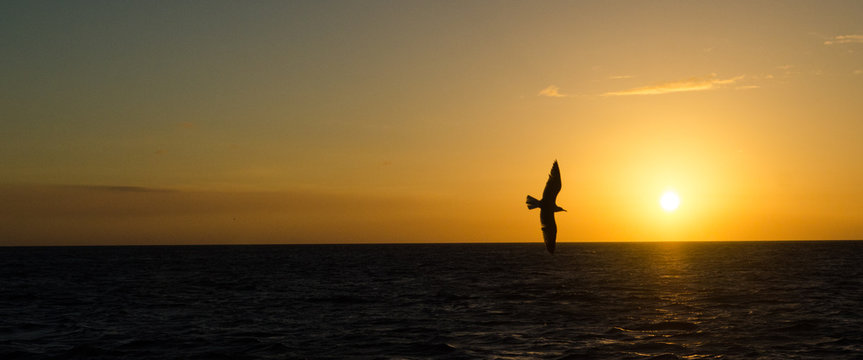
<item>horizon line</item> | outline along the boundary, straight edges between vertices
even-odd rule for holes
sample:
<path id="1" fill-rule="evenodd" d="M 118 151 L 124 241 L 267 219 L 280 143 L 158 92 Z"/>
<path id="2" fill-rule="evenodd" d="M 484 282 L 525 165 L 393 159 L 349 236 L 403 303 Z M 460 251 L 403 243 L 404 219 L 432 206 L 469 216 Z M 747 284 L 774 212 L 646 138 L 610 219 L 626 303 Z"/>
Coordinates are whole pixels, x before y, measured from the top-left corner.
<path id="1" fill-rule="evenodd" d="M 318 246 L 335 245 L 339 246 L 370 245 L 472 245 L 529 244 L 543 244 L 539 242 L 358 242 L 354 243 L 346 242 L 335 242 L 331 243 L 235 243 L 221 244 L 213 243 L 191 244 L 81 244 L 59 245 L 0 245 L 0 248 L 20 248 L 37 247 L 41 248 L 54 247 L 187 247 L 200 246 L 204 247 L 229 246 Z M 565 241 L 557 243 L 580 244 L 621 243 L 714 243 L 724 242 L 733 243 L 756 242 L 844 242 L 863 241 L 863 239 L 784 239 L 780 240 L 638 240 L 580 241 Z"/>

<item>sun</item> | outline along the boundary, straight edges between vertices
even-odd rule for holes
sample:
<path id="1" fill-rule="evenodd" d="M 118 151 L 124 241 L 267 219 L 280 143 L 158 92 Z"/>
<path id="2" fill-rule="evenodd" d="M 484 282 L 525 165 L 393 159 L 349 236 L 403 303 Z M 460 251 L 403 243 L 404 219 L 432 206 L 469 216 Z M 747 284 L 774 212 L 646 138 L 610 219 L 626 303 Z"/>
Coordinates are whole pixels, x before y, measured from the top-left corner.
<path id="1" fill-rule="evenodd" d="M 677 193 L 672 190 L 668 190 L 662 194 L 659 200 L 660 206 L 667 212 L 673 212 L 679 207 L 680 203 L 680 199 Z"/>

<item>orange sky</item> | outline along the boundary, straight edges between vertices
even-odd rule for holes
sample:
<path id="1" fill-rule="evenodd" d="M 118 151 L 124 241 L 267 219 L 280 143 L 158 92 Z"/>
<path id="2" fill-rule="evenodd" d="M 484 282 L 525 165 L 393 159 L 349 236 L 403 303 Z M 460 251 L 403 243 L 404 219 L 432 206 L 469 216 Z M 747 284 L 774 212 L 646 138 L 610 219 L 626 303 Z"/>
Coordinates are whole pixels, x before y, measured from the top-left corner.
<path id="1" fill-rule="evenodd" d="M 856 1 L 754 1 L 704 2 L 666 1 L 527 2 L 323 2 L 91 3 L 3 2 L 0 13 L 14 15 L 0 23 L 0 78 L 0 245 L 541 241 L 538 214 L 525 209 L 524 195 L 540 196 L 552 161 L 559 160 L 564 185 L 557 202 L 569 211 L 558 215 L 558 241 L 863 239 L 863 30 L 863 3 Z M 662 191 L 673 187 L 683 200 L 677 212 L 664 213 L 657 202 Z"/>

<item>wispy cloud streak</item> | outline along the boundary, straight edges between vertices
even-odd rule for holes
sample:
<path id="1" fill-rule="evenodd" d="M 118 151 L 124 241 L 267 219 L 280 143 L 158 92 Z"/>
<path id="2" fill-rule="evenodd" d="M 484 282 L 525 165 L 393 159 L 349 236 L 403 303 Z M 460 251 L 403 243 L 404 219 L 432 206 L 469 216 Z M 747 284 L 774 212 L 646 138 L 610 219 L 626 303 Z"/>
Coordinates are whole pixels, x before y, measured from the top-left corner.
<path id="1" fill-rule="evenodd" d="M 608 92 L 601 95 L 606 96 L 650 95 L 656 95 L 680 92 L 701 91 L 714 89 L 724 85 L 732 84 L 744 78 L 743 75 L 725 79 L 720 79 L 714 74 L 707 78 L 692 78 L 684 80 L 668 82 L 647 86 L 618 91 Z"/>
<path id="2" fill-rule="evenodd" d="M 863 35 L 857 34 L 853 34 L 851 35 L 839 35 L 830 40 L 825 41 L 824 44 L 827 45 L 839 44 L 858 43 L 863 44 Z"/>
<path id="3" fill-rule="evenodd" d="M 559 92 L 560 88 L 554 85 L 551 85 L 546 88 L 540 91 L 537 95 L 538 96 L 551 97 L 557 98 L 562 97 L 566 97 L 569 95 L 562 94 Z"/>

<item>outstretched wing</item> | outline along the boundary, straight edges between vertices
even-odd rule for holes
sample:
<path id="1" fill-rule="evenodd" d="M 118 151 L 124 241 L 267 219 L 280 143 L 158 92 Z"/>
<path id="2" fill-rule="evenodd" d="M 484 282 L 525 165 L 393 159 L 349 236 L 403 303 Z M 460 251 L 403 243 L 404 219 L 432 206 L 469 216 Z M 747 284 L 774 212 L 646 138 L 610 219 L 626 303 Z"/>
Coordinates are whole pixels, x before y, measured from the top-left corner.
<path id="1" fill-rule="evenodd" d="M 553 254 L 555 249 L 557 228 L 555 221 L 554 214 L 554 210 L 550 209 L 542 208 L 540 212 L 540 218 L 542 226 L 543 237 L 548 251 Z"/>
<path id="2" fill-rule="evenodd" d="M 553 204 L 557 196 L 561 189 L 562 185 L 560 172 L 558 164 L 556 160 L 554 161 L 549 177 L 543 192 L 543 201 L 549 201 Z M 554 223 L 552 215 L 552 224 Z"/>

